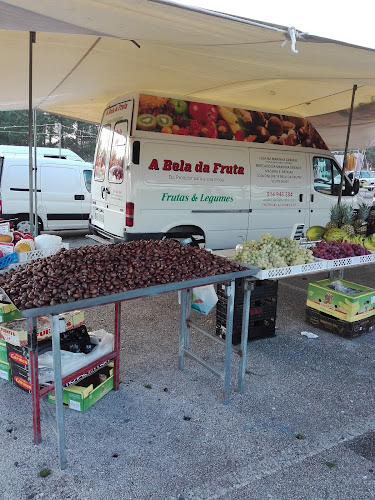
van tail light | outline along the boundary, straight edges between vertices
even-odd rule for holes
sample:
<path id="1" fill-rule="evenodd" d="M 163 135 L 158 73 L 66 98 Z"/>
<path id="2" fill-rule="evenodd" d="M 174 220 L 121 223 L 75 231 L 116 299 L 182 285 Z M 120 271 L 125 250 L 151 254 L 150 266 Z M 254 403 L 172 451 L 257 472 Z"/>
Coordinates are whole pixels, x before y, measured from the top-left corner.
<path id="1" fill-rule="evenodd" d="M 0 199 L 0 214 L 2 214 L 2 202 Z"/>
<path id="2" fill-rule="evenodd" d="M 132 227 L 134 223 L 134 203 L 131 202 L 127 202 L 126 205 L 126 226 L 128 227 Z"/>

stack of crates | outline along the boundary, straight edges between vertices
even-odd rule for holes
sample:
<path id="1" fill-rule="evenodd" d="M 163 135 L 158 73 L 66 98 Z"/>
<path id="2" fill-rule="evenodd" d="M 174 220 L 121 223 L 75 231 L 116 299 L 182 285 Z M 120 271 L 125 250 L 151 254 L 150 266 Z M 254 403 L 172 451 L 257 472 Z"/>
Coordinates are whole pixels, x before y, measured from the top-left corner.
<path id="1" fill-rule="evenodd" d="M 248 340 L 271 337 L 275 336 L 277 306 L 278 280 L 256 280 L 254 283 L 255 287 L 251 292 L 249 321 Z M 235 295 L 233 325 L 232 344 L 239 344 L 241 340 L 242 320 L 244 300 L 244 278 L 235 280 Z M 227 297 L 225 291 L 225 284 L 218 284 L 217 289 L 218 300 L 216 310 L 216 334 L 224 340 L 226 332 L 227 304 Z"/>

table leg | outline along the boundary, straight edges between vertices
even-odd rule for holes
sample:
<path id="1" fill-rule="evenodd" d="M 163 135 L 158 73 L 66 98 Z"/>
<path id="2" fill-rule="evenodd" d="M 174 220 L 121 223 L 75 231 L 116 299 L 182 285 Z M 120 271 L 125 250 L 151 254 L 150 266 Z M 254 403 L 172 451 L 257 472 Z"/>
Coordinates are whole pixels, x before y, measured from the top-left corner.
<path id="1" fill-rule="evenodd" d="M 246 279 L 244 281 L 244 300 L 242 320 L 241 343 L 241 355 L 239 372 L 238 385 L 238 391 L 242 394 L 244 391 L 244 383 L 246 364 L 247 348 L 248 338 L 249 320 L 250 308 L 251 292 L 254 288 L 254 281 Z"/>
<path id="2" fill-rule="evenodd" d="M 180 323 L 180 327 L 179 350 L 179 369 L 182 370 L 184 369 L 184 351 L 185 343 L 186 321 L 187 298 L 188 297 L 187 290 L 185 289 L 181 291 L 181 302 Z"/>
<path id="3" fill-rule="evenodd" d="M 31 386 L 32 406 L 33 428 L 33 440 L 34 444 L 39 444 L 42 440 L 41 435 L 40 412 L 40 396 L 39 389 L 38 366 L 38 349 L 37 340 L 36 317 L 28 318 L 27 322 L 28 326 L 28 338 L 30 366 L 30 380 Z"/>
<path id="4" fill-rule="evenodd" d="M 115 320 L 114 343 L 114 350 L 116 354 L 114 361 L 114 390 L 119 390 L 119 374 L 120 342 L 121 320 L 121 302 L 115 302 Z"/>
<path id="5" fill-rule="evenodd" d="M 52 325 L 52 346 L 53 354 L 54 374 L 55 392 L 56 414 L 58 441 L 58 446 L 60 465 L 60 469 L 65 469 L 67 465 L 66 460 L 65 437 L 63 407 L 63 398 L 62 377 L 61 362 L 60 339 L 59 319 L 58 315 L 49 315 Z"/>
<path id="6" fill-rule="evenodd" d="M 223 394 L 224 398 L 224 405 L 229 403 L 230 374 L 231 355 L 232 347 L 233 318 L 234 314 L 234 307 L 235 285 L 235 280 L 231 280 L 230 284 L 226 284 L 227 306 L 226 328 L 225 347 L 225 355 L 224 378 L 224 390 Z"/>
<path id="7" fill-rule="evenodd" d="M 188 322 L 190 320 L 191 312 L 191 308 L 193 289 L 191 288 L 190 287 L 187 291 L 187 300 L 186 304 L 185 323 L 186 327 L 185 342 L 185 348 L 189 350 L 190 342 L 190 336 L 191 328 Z"/>

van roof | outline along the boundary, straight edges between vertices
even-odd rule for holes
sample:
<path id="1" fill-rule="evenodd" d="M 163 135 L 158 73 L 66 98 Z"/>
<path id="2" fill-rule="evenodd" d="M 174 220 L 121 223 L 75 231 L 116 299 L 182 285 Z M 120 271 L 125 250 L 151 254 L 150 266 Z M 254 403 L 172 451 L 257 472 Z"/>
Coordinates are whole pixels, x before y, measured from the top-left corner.
<path id="1" fill-rule="evenodd" d="M 65 148 L 58 149 L 60 148 L 37 147 L 37 156 L 43 156 L 47 158 L 59 158 L 77 161 L 86 161 L 73 151 Z M 29 146 L 0 145 L 0 155 L 10 155 L 14 156 L 21 155 L 29 155 Z M 34 148 L 32 148 L 32 149 L 34 153 Z"/>
<path id="2" fill-rule="evenodd" d="M 50 156 L 43 156 L 37 155 L 37 162 L 38 166 L 48 165 L 52 165 L 57 168 L 61 167 L 62 168 L 69 166 L 78 169 L 88 169 L 92 170 L 93 166 L 92 162 L 87 162 L 83 160 L 76 160 L 68 158 L 62 157 L 62 158 Z M 2 166 L 7 165 L 29 165 L 29 156 L 24 154 L 9 154 L 3 155 L 0 151 L 0 171 Z M 34 158 L 33 161 L 34 164 Z"/>

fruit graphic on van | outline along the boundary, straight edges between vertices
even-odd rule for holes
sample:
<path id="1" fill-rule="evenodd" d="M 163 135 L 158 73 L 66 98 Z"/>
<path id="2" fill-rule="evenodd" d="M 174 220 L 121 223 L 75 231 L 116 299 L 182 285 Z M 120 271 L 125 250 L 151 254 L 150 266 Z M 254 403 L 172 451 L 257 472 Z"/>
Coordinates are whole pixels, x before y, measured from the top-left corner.
<path id="1" fill-rule="evenodd" d="M 174 108 L 174 112 L 179 115 L 184 113 L 187 111 L 188 105 L 186 101 L 178 99 L 170 99 L 169 103 L 173 104 Z"/>
<path id="2" fill-rule="evenodd" d="M 149 131 L 153 130 L 156 126 L 157 122 L 155 116 L 151 114 L 145 113 L 140 115 L 139 115 L 137 119 L 137 124 L 138 128 L 145 131 Z"/>
<path id="3" fill-rule="evenodd" d="M 218 115 L 218 111 L 215 105 L 205 104 L 206 103 L 191 102 L 189 106 L 189 113 L 193 119 L 199 122 L 204 123 L 211 121 L 216 122 Z"/>

